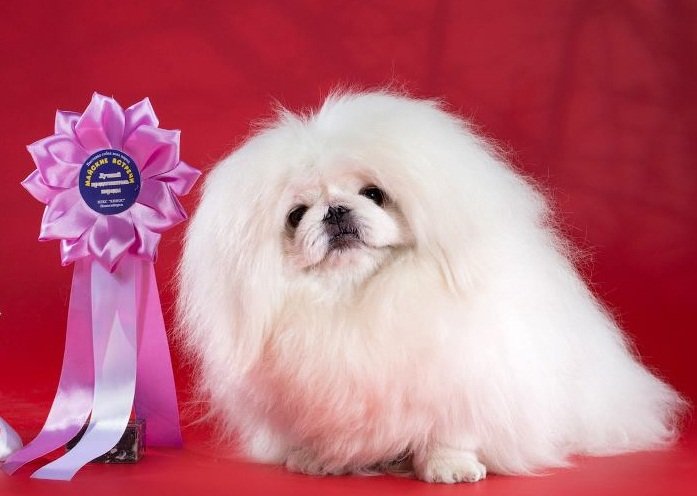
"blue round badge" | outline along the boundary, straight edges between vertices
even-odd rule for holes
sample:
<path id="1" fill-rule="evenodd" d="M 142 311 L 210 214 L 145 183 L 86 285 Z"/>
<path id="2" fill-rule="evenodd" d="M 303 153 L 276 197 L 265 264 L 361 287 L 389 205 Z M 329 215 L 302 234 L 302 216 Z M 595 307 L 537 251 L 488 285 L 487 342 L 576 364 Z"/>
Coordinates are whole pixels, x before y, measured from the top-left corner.
<path id="1" fill-rule="evenodd" d="M 139 171 L 133 159 L 122 151 L 111 149 L 106 149 L 97 152 L 90 156 L 83 165 L 79 175 L 79 191 L 86 204 L 95 212 L 106 215 L 118 214 L 130 208 L 137 199 L 140 189 L 141 183 Z"/>

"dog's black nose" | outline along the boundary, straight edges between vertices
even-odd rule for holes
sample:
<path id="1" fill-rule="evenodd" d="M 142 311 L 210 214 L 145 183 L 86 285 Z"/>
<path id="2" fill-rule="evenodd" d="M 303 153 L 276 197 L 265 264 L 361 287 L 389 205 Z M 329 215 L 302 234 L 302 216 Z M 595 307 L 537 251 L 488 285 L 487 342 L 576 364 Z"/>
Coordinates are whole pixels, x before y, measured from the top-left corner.
<path id="1" fill-rule="evenodd" d="M 327 213 L 324 217 L 324 221 L 330 224 L 338 224 L 342 219 L 350 210 L 345 207 L 340 205 L 335 207 L 331 205 L 328 209 Z"/>

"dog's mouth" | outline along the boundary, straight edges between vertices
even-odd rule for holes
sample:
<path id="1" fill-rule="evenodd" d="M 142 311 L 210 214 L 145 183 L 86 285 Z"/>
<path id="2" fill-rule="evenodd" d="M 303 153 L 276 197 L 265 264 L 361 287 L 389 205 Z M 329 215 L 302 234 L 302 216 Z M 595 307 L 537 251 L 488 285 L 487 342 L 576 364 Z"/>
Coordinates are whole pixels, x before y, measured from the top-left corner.
<path id="1" fill-rule="evenodd" d="M 330 238 L 329 243 L 328 252 L 337 250 L 342 251 L 358 247 L 364 244 L 359 234 L 357 229 L 344 229 Z"/>

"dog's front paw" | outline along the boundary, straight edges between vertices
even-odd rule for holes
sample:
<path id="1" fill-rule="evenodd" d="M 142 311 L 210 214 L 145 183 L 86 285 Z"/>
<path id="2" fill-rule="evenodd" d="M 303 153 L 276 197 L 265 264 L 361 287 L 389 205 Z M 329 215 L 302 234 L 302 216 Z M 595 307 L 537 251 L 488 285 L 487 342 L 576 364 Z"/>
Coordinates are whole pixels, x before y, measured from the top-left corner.
<path id="1" fill-rule="evenodd" d="M 441 448 L 431 451 L 426 457 L 415 457 L 414 462 L 414 468 L 416 476 L 423 481 L 433 483 L 444 483 L 449 484 L 463 482 L 476 482 L 486 478 L 486 467 L 478 461 L 474 453 L 467 451 L 459 451 L 452 449 L 445 449 Z"/>
<path id="2" fill-rule="evenodd" d="M 285 465 L 288 470 L 292 472 L 301 473 L 308 475 L 320 476 L 329 475 L 341 475 L 347 472 L 342 468 L 332 467 L 323 463 L 316 457 L 312 451 L 305 448 L 297 448 L 292 450 L 287 457 Z"/>

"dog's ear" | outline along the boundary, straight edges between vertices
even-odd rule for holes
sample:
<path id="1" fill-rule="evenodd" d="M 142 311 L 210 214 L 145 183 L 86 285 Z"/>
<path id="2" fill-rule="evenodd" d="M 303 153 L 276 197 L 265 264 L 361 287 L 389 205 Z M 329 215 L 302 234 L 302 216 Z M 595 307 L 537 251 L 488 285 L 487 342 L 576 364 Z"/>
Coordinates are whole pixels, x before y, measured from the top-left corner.
<path id="1" fill-rule="evenodd" d="M 515 172 L 493 145 L 476 134 L 467 122 L 443 110 L 437 102 L 406 100 L 402 99 L 397 111 L 401 113 L 400 126 L 392 139 L 396 143 L 387 150 L 380 173 L 388 175 L 382 181 L 391 187 L 390 193 L 402 210 L 416 241 L 416 247 L 436 263 L 447 287 L 457 292 L 468 291 L 485 271 L 496 265 L 496 257 L 504 256 L 512 250 L 500 248 L 517 242 L 516 230 L 531 230 L 544 223 L 547 210 L 544 198 L 531 183 Z M 399 151 L 403 142 L 410 143 L 408 156 Z"/>
<path id="2" fill-rule="evenodd" d="M 255 178 L 242 176 L 254 173 L 243 149 L 234 153 L 215 168 L 207 177 L 200 204 L 188 227 L 178 278 L 178 300 L 179 336 L 189 355 L 195 357 L 200 367 L 205 394 L 216 395 L 216 387 L 223 388 L 223 382 L 215 379 L 225 376 L 227 388 L 234 379 L 241 379 L 260 358 L 272 315 L 280 298 L 280 256 L 278 244 L 266 232 L 270 216 L 261 212 L 265 208 L 273 208 L 275 203 L 265 204 L 262 189 L 254 185 Z"/>

